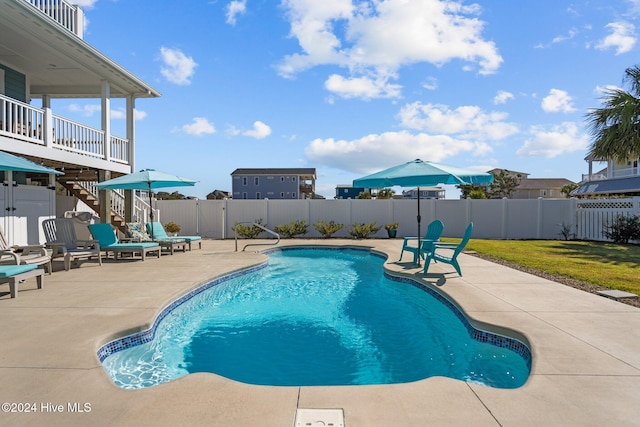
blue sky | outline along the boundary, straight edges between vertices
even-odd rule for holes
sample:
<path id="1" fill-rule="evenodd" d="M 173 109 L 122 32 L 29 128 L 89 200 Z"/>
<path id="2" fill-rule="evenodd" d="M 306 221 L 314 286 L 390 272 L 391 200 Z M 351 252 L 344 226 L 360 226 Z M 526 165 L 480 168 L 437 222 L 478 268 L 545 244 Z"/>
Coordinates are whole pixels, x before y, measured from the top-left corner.
<path id="1" fill-rule="evenodd" d="M 600 105 L 603 87 L 621 87 L 625 68 L 637 65 L 640 0 L 511 1 L 361 0 L 199 0 L 144 2 L 137 0 L 82 0 L 86 18 L 85 40 L 163 93 L 161 98 L 137 100 L 137 132 L 136 169 L 153 168 L 198 180 L 196 187 L 179 189 L 184 195 L 202 197 L 215 189 L 231 191 L 231 172 L 237 168 L 312 167 L 317 169 L 316 192 L 330 199 L 335 195 L 335 185 L 417 158 L 485 171 L 498 167 L 528 173 L 531 178 L 567 178 L 577 183 L 588 170 L 584 159 L 590 140 L 584 114 Z M 83 123 L 100 123 L 97 100 L 64 101 L 64 114 Z M 113 132 L 124 137 L 123 100 L 113 100 Z M 455 191 L 447 191 L 447 198 L 458 197 Z"/>

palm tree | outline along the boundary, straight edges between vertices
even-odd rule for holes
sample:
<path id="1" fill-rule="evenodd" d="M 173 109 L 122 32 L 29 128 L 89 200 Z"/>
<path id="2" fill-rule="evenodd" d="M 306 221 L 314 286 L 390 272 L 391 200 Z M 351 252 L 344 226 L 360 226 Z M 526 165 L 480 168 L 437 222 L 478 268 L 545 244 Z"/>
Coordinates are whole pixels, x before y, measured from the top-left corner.
<path id="1" fill-rule="evenodd" d="M 623 80 L 631 86 L 631 93 L 621 89 L 608 89 L 605 94 L 602 108 L 590 110 L 587 115 L 590 130 L 594 138 L 589 149 L 588 157 L 597 160 L 613 160 L 617 162 L 623 162 L 640 158 L 640 66 L 626 68 Z"/>

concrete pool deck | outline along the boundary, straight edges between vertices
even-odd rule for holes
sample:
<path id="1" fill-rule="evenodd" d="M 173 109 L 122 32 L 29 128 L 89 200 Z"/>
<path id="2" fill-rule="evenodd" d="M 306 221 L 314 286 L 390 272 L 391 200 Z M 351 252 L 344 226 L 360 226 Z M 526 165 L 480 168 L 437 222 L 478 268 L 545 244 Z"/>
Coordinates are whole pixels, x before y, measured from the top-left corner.
<path id="1" fill-rule="evenodd" d="M 113 384 L 95 354 L 101 345 L 124 334 L 148 328 L 159 311 L 172 300 L 210 278 L 265 261 L 266 255 L 249 252 L 234 252 L 234 240 L 203 240 L 203 249 L 139 261 L 106 261 L 102 267 L 91 260 L 65 273 L 61 261 L 54 261 L 54 275 L 45 275 L 43 289 L 36 289 L 35 278 L 22 283 L 16 299 L 10 299 L 8 284 L 0 285 L 0 376 L 0 425 L 23 426 L 142 426 L 204 425 L 213 426 L 293 426 L 297 409 L 342 408 L 346 427 L 501 426 L 640 426 L 640 309 L 466 255 L 459 257 L 464 277 L 457 277 L 450 265 L 433 264 L 427 277 L 409 263 L 411 254 L 405 254 L 405 263 L 396 263 L 402 239 L 338 240 L 283 240 L 278 246 L 305 244 L 366 246 L 388 254 L 387 269 L 428 282 L 455 301 L 473 321 L 506 327 L 520 332 L 531 344 L 533 357 L 532 375 L 524 386 L 514 390 L 492 388 L 439 377 L 406 384 L 366 386 L 316 387 L 270 387 L 241 384 L 212 374 L 194 374 L 149 389 L 124 391 Z M 5 412 L 7 402 L 10 410 L 26 410 L 27 405 L 31 412 Z M 269 247 L 249 247 L 250 251 Z"/>

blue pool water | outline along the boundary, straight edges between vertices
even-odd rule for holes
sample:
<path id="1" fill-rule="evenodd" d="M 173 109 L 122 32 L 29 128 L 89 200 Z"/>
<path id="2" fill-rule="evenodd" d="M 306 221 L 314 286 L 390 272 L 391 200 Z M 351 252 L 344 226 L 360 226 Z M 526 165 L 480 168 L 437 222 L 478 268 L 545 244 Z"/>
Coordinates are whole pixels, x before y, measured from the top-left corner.
<path id="1" fill-rule="evenodd" d="M 144 338 L 129 337 L 103 347 L 103 364 L 117 385 L 126 388 L 148 387 L 196 372 L 211 372 L 245 383 L 284 386 L 404 383 L 434 376 L 444 376 L 502 388 L 517 388 L 526 382 L 530 371 L 530 351 L 524 344 L 512 339 L 473 329 L 460 312 L 438 294 L 407 279 L 398 280 L 384 275 L 382 266 L 384 259 L 364 250 L 300 248 L 270 252 L 267 267 L 223 281 L 196 295 L 169 311 L 157 324 L 154 338 L 139 345 L 128 344 L 150 339 L 153 331 L 142 334 Z M 119 351 L 105 349 L 129 347 Z"/>

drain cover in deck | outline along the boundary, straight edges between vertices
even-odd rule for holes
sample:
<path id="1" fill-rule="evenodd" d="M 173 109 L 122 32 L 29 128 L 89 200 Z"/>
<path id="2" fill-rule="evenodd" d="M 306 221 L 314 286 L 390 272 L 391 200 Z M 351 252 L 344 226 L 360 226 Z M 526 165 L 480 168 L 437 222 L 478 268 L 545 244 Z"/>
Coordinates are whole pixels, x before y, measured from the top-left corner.
<path id="1" fill-rule="evenodd" d="M 344 414 L 342 409 L 297 409 L 295 423 L 295 427 L 344 427 Z"/>

